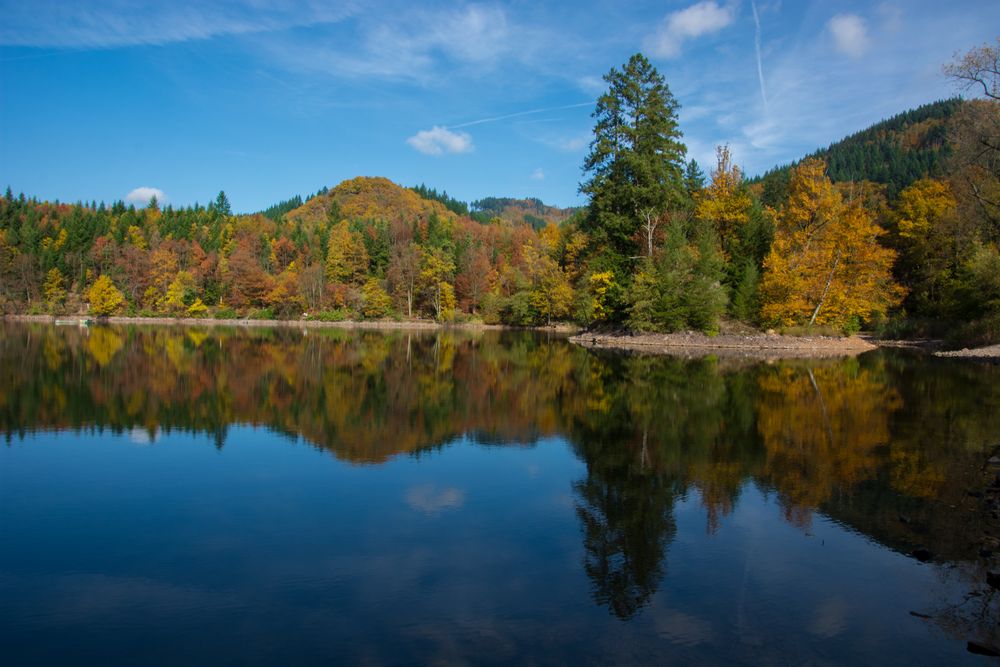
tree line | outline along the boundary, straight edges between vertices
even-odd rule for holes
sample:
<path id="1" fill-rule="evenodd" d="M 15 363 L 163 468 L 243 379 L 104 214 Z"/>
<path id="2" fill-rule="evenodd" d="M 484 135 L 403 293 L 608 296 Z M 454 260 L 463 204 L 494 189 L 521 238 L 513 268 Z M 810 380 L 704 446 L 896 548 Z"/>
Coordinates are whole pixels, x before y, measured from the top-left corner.
<path id="1" fill-rule="evenodd" d="M 970 337 L 992 339 L 1000 335 L 1000 118 L 995 61 L 998 48 L 985 44 L 945 67 L 947 76 L 978 91 L 981 98 L 935 104 L 851 137 L 848 151 L 830 151 L 752 181 L 746 179 L 727 146 L 720 146 L 709 179 L 687 153 L 677 116 L 679 106 L 663 77 L 641 53 L 604 76 L 608 88 L 596 102 L 593 139 L 583 165 L 588 205 L 560 223 L 535 226 L 487 216 L 501 200 L 482 200 L 469 206 L 423 185 L 406 190 L 384 179 L 357 178 L 307 198 L 287 200 L 258 215 L 233 215 L 224 192 L 209 207 L 172 207 L 50 203 L 7 193 L 0 201 L 0 302 L 5 312 L 28 312 L 346 319 L 392 317 L 534 325 L 558 321 L 656 331 L 695 329 L 713 333 L 732 320 L 762 327 L 822 327 L 850 332 L 869 325 L 908 334 L 945 324 Z M 887 183 L 872 166 L 894 150 L 917 135 L 928 147 Z M 860 159 L 867 179 L 843 179 L 843 170 Z"/>

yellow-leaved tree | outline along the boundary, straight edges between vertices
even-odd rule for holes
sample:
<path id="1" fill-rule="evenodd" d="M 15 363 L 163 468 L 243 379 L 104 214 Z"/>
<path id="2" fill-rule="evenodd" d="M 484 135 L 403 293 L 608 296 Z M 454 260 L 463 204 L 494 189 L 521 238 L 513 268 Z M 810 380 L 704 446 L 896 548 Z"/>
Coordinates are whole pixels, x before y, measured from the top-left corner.
<path id="1" fill-rule="evenodd" d="M 346 220 L 331 226 L 326 261 L 326 277 L 331 282 L 360 284 L 364 279 L 369 267 L 369 258 L 361 234 L 351 230 Z"/>
<path id="2" fill-rule="evenodd" d="M 822 160 L 808 159 L 792 170 L 788 200 L 777 214 L 774 241 L 764 264 L 764 275 L 761 287 L 763 320 L 780 325 L 827 325 L 846 330 L 857 329 L 861 322 L 898 304 L 906 291 L 892 280 L 891 269 L 896 252 L 879 244 L 878 239 L 884 233 L 860 203 L 845 200 L 825 174 L 826 165 Z"/>
<path id="3" fill-rule="evenodd" d="M 734 247 L 738 242 L 742 229 L 750 220 L 750 213 L 753 203 L 749 190 L 744 186 L 741 170 L 733 164 L 729 146 L 717 146 L 717 166 L 712 175 L 712 183 L 696 197 L 695 217 L 713 223 L 718 231 L 720 239 L 727 254 L 732 255 Z"/>
<path id="4" fill-rule="evenodd" d="M 125 298 L 108 276 L 101 274 L 87 292 L 88 299 L 90 304 L 90 313 L 99 317 L 104 317 L 113 314 L 125 304 Z"/>
<path id="5" fill-rule="evenodd" d="M 555 249 L 554 244 L 547 244 L 544 239 L 538 244 L 525 244 L 523 250 L 528 276 L 531 283 L 530 301 L 539 318 L 548 324 L 554 319 L 566 318 L 570 313 L 573 297 L 572 285 L 558 264 L 546 251 L 550 248 Z"/>
<path id="6" fill-rule="evenodd" d="M 454 263 L 448 253 L 438 248 L 423 251 L 421 258 L 420 282 L 434 311 L 435 319 L 442 321 L 451 320 L 454 316 L 454 311 L 457 304 L 454 289 L 451 283 L 455 270 Z"/>
<path id="7" fill-rule="evenodd" d="M 46 279 L 43 286 L 43 290 L 46 302 L 50 311 L 54 312 L 61 307 L 66 298 L 65 280 L 58 268 L 53 268 L 46 274 Z"/>
<path id="8" fill-rule="evenodd" d="M 367 319 L 376 319 L 386 317 L 391 314 L 392 308 L 392 298 L 385 290 L 377 278 L 371 277 L 366 282 L 362 288 L 362 312 Z"/>
<path id="9" fill-rule="evenodd" d="M 948 182 L 929 179 L 922 179 L 915 182 L 901 192 L 895 205 L 888 216 L 900 254 L 896 273 L 911 290 L 906 305 L 920 312 L 946 316 L 953 307 L 958 286 L 957 276 L 961 271 L 961 259 L 971 254 L 976 236 L 958 213 L 958 205 Z"/>

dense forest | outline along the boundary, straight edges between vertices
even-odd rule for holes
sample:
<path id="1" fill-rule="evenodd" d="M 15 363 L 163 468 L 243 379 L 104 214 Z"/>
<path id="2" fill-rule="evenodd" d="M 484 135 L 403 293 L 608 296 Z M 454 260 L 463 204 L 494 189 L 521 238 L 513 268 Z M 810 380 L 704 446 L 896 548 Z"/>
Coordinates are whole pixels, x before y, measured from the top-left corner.
<path id="1" fill-rule="evenodd" d="M 592 144 L 583 165 L 587 207 L 574 211 L 550 208 L 538 201 L 487 198 L 468 205 L 424 185 L 407 189 L 381 178 L 355 178 L 306 198 L 294 197 L 255 215 L 234 215 L 224 192 L 207 207 L 163 208 L 154 199 L 144 208 L 115 204 L 43 202 L 7 191 L 0 201 L 0 307 L 4 312 L 117 314 L 161 316 L 349 319 L 410 318 L 533 325 L 558 321 L 656 331 L 698 329 L 711 333 L 734 321 L 767 328 L 855 331 L 866 326 L 897 334 L 945 333 L 965 340 L 990 341 L 1000 336 L 1000 76 L 995 69 L 999 45 L 975 48 L 945 67 L 945 75 L 979 97 L 933 103 L 876 125 L 791 166 L 747 181 L 727 146 L 720 147 L 709 179 L 687 155 L 677 117 L 679 105 L 664 79 L 641 53 L 604 76 L 608 88 L 596 103 Z"/>

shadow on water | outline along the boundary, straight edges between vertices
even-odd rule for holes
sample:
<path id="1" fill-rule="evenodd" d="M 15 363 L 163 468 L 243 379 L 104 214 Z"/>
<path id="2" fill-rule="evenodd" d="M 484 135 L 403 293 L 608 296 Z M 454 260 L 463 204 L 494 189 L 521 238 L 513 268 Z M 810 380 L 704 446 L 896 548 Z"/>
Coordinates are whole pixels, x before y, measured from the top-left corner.
<path id="1" fill-rule="evenodd" d="M 1000 443 L 1000 369 L 881 350 L 852 359 L 755 363 L 714 359 L 686 360 L 587 352 L 559 338 L 512 332 L 375 332 L 96 327 L 85 329 L 5 324 L 0 332 L 0 428 L 10 444 L 32 432 L 57 430 L 131 433 L 152 440 L 174 431 L 209 434 L 221 450 L 233 424 L 261 425 L 356 465 L 382 464 L 401 455 L 422 456 L 465 437 L 490 446 L 530 446 L 547 437 L 565 437 L 587 472 L 572 485 L 573 502 L 583 541 L 583 563 L 593 602 L 625 621 L 639 616 L 668 575 L 669 552 L 677 534 L 676 504 L 696 497 L 704 507 L 708 534 L 720 532 L 750 487 L 775 499 L 789 525 L 807 533 L 819 514 L 899 554 L 928 556 L 943 567 L 941 576 L 966 594 L 914 612 L 955 636 L 997 646 L 997 601 L 985 578 L 994 561 L 989 553 L 989 535 L 999 535 L 977 494 L 988 480 L 984 462 Z"/>

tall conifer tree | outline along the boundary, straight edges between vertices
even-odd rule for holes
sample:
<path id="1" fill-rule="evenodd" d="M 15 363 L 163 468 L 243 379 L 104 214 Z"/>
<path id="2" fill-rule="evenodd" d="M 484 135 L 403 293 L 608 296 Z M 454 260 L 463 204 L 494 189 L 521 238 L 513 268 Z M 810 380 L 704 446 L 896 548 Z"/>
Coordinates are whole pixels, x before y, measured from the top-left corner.
<path id="1" fill-rule="evenodd" d="M 677 122 L 678 105 L 664 79 L 642 54 L 634 54 L 620 71 L 614 68 L 603 78 L 610 87 L 599 99 L 593 115 L 595 119 L 594 137 L 583 166 L 588 178 L 579 189 L 590 197 L 589 211 L 582 225 L 591 235 L 597 247 L 605 248 L 606 258 L 622 279 L 632 272 L 628 261 L 639 254 L 635 237 L 644 210 L 661 212 L 683 205 L 686 195 L 683 179 L 686 149 Z"/>

